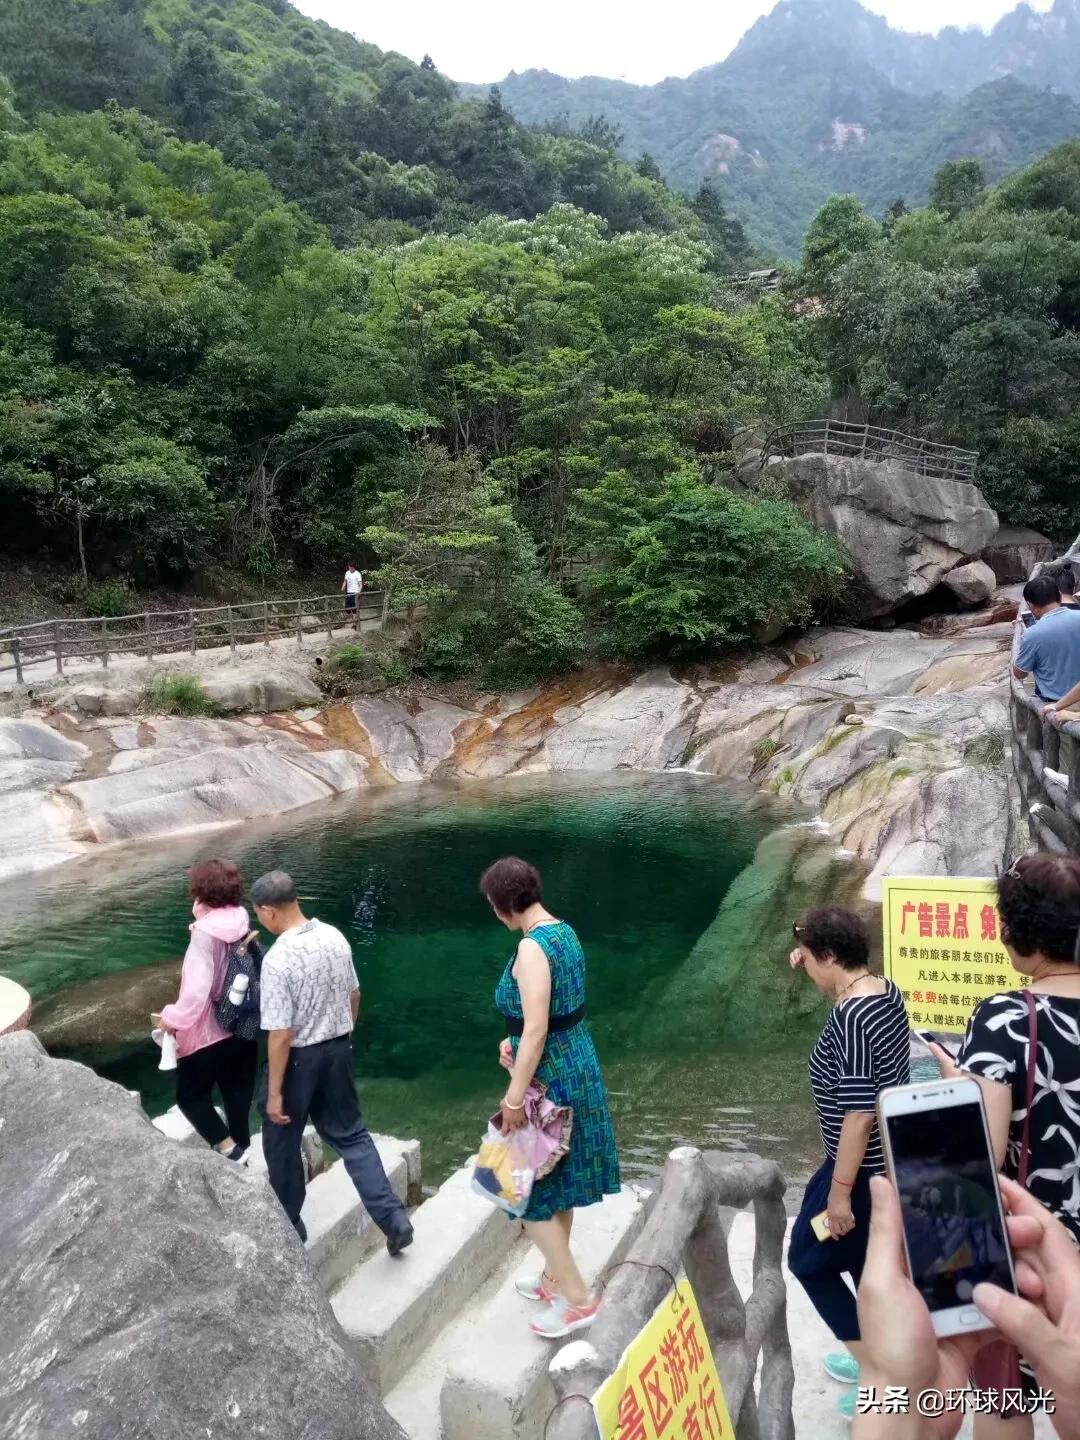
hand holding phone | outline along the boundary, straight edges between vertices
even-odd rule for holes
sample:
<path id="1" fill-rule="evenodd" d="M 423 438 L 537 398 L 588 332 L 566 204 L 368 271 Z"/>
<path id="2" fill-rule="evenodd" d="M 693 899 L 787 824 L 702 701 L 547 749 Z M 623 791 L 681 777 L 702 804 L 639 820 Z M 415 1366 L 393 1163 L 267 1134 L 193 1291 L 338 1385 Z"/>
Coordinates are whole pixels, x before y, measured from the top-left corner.
<path id="1" fill-rule="evenodd" d="M 945 1078 L 941 1081 L 886 1090 L 878 1099 L 879 1122 L 890 1174 L 898 1194 L 909 1273 L 930 1314 L 937 1336 L 964 1334 L 992 1327 L 972 1301 L 975 1286 L 987 1281 L 1015 1294 L 1016 1286 L 995 1165 L 979 1086 L 970 1078 Z"/>

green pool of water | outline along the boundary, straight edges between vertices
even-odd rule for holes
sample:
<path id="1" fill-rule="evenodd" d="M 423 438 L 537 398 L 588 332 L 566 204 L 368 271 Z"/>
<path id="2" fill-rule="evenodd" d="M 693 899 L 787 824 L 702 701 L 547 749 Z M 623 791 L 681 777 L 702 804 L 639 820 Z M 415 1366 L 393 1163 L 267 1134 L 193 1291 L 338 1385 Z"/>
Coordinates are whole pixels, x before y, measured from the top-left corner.
<path id="1" fill-rule="evenodd" d="M 750 866 L 762 837 L 798 819 L 769 801 L 736 795 L 712 778 L 669 774 L 530 779 L 455 786 L 429 784 L 355 796 L 295 817 L 146 847 L 125 847 L 9 888 L 1 898 L 5 920 L 0 969 L 31 989 L 36 1022 L 54 1053 L 70 1056 L 140 1093 L 152 1114 L 172 1104 L 172 1077 L 158 1071 L 146 1013 L 171 997 L 190 917 L 184 870 L 198 858 L 219 853 L 235 857 L 249 880 L 272 866 L 294 874 L 308 911 L 342 928 L 353 944 L 364 995 L 355 1051 L 365 1111 L 373 1129 L 422 1139 L 427 1181 L 437 1181 L 469 1153 L 502 1092 L 496 1052 L 502 1031 L 493 1007 L 493 987 L 514 943 L 476 892 L 481 869 L 502 853 L 522 854 L 542 868 L 548 905 L 578 928 L 588 957 L 590 1018 L 605 1067 L 627 1177 L 651 1175 L 674 1143 L 694 1143 L 707 1149 L 756 1151 L 780 1159 L 794 1176 L 813 1167 L 817 1146 L 805 1069 L 812 1028 L 782 1034 L 765 1006 L 744 1034 L 719 1036 L 700 1024 L 688 957 L 716 917 L 732 881 Z M 664 995 L 678 975 L 678 1003 Z"/>

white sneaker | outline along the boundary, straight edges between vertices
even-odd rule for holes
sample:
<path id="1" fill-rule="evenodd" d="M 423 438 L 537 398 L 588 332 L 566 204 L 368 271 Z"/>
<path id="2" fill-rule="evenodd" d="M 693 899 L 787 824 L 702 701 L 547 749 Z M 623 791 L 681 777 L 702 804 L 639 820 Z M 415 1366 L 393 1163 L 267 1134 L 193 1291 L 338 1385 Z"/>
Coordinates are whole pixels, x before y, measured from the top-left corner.
<path id="1" fill-rule="evenodd" d="M 556 1292 L 546 1284 L 544 1272 L 535 1275 L 518 1277 L 514 1282 L 515 1289 L 519 1295 L 531 1301 L 549 1303 L 556 1298 Z"/>
<path id="2" fill-rule="evenodd" d="M 560 1297 L 551 1301 L 546 1310 L 538 1319 L 530 1323 L 530 1327 L 535 1334 L 546 1339 L 560 1339 L 591 1326 L 600 1308 L 600 1301 L 598 1297 L 587 1305 L 580 1307 L 572 1306 Z"/>

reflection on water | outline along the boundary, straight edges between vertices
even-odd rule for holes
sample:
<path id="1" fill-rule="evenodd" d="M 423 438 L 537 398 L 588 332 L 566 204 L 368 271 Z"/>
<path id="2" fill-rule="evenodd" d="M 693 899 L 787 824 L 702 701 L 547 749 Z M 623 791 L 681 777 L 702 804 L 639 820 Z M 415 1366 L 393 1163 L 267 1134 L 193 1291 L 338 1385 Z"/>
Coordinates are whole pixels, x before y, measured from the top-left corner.
<path id="1" fill-rule="evenodd" d="M 5 893 L 0 969 L 28 987 L 36 999 L 36 1021 L 55 1052 L 74 1056 L 142 1094 L 152 1113 L 171 1104 L 171 1079 L 155 1070 L 157 1052 L 146 1036 L 146 1014 L 171 996 L 189 917 L 183 870 L 201 856 L 231 853 L 250 878 L 273 866 L 292 871 L 310 912 L 344 929 L 354 947 L 364 995 L 356 1048 L 363 1099 L 373 1129 L 422 1138 L 428 1179 L 435 1179 L 468 1154 L 501 1093 L 496 1051 L 501 1034 L 491 995 L 514 941 L 492 919 L 476 888 L 483 867 L 503 852 L 523 854 L 544 870 L 548 904 L 577 927 L 588 955 L 591 1023 L 600 1046 L 628 1177 L 650 1175 L 673 1143 L 777 1156 L 796 1174 L 813 1167 L 817 1146 L 804 1067 L 811 1035 L 772 1034 L 767 1013 L 755 1032 L 718 1041 L 696 1028 L 682 1036 L 679 1017 L 659 997 L 714 920 L 726 892 L 768 832 L 799 819 L 769 801 L 734 794 L 711 778 L 678 774 L 527 779 L 455 786 L 424 785 L 350 797 L 293 818 L 95 857 Z M 683 974 L 679 1005 L 692 993 L 694 976 Z"/>

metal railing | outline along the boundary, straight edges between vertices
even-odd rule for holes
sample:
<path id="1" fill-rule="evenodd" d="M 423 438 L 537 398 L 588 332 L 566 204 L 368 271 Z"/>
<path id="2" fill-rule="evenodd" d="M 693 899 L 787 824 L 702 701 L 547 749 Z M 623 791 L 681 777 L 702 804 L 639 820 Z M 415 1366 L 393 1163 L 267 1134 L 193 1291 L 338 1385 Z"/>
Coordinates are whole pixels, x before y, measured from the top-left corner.
<path id="1" fill-rule="evenodd" d="M 586 1341 L 566 1348 L 553 1361 L 549 1371 L 559 1404 L 548 1425 L 548 1440 L 596 1440 L 596 1425 L 588 1400 L 618 1367 L 623 1352 L 670 1290 L 672 1278 L 684 1271 L 695 1291 L 738 1440 L 795 1440 L 792 1406 L 794 1376 L 787 1322 L 782 1260 L 787 1220 L 783 1200 L 786 1183 L 776 1164 L 750 1155 L 712 1167 L 697 1148 L 682 1147 L 671 1152 L 663 1172 L 659 1193 L 641 1236 L 604 1290 L 604 1303 Z M 753 1205 L 755 1225 L 752 1292 L 744 1302 L 732 1274 L 721 1207 L 741 1208 Z M 761 1384 L 754 1392 L 759 1356 L 761 1361 Z"/>
<path id="2" fill-rule="evenodd" d="M 919 475 L 975 484 L 979 453 L 941 444 L 886 428 L 826 419 L 792 424 L 772 431 L 761 449 L 761 468 L 765 467 L 770 458 L 792 458 L 810 454 L 894 462 Z"/>
<path id="3" fill-rule="evenodd" d="M 26 667 L 54 662 L 57 675 L 63 675 L 66 661 L 94 659 L 107 669 L 111 658 L 134 654 L 146 659 L 181 652 L 196 654 L 200 648 L 227 647 L 235 654 L 237 647 L 294 636 L 300 645 L 306 636 L 325 630 L 328 638 L 341 628 L 358 628 L 362 621 L 382 620 L 382 591 L 363 591 L 356 611 L 347 611 L 342 593 L 305 598 L 267 600 L 169 611 L 153 611 L 114 617 L 58 619 L 0 629 L 0 674 L 14 672 L 17 683 L 22 684 Z"/>

